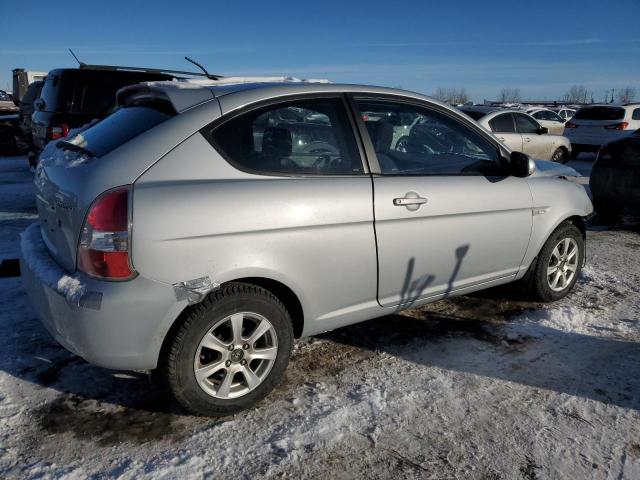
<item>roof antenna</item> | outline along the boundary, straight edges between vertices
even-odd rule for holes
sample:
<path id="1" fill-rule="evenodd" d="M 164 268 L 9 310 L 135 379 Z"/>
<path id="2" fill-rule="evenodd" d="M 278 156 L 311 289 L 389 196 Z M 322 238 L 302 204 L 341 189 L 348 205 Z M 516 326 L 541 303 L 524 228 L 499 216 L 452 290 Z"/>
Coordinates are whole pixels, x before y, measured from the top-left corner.
<path id="1" fill-rule="evenodd" d="M 71 48 L 68 48 L 68 49 L 71 54 L 75 59 L 78 63 L 80 67 L 86 66 L 86 64 L 78 59 L 78 58 Z"/>
<path id="2" fill-rule="evenodd" d="M 219 80 L 220 76 L 219 75 L 215 75 L 209 74 L 209 73 L 204 67 L 204 66 L 192 59 L 186 56 L 183 58 L 189 62 L 195 65 L 203 71 L 205 76 L 209 79 L 212 80 Z"/>

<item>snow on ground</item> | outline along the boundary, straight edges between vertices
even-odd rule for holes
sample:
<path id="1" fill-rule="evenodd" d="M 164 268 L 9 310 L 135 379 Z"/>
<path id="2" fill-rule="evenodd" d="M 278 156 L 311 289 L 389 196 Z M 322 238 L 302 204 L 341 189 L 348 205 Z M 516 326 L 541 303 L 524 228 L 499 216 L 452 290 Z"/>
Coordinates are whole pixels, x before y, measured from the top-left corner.
<path id="1" fill-rule="evenodd" d="M 640 479 L 640 281 L 640 236 L 637 228 L 602 226 L 588 231 L 589 264 L 573 295 L 553 306 L 527 301 L 517 289 L 507 287 L 449 300 L 342 329 L 297 343 L 284 383 L 253 410 L 229 418 L 207 419 L 184 415 L 143 373 L 115 372 L 95 367 L 59 348 L 34 317 L 17 277 L 0 280 L 0 478 L 183 478 L 188 476 L 254 478 L 344 478 L 619 479 Z M 1 256 L 17 250 L 18 232 L 33 216 L 33 203 L 25 201 L 32 193 L 25 164 L 18 159 L 0 159 Z"/>

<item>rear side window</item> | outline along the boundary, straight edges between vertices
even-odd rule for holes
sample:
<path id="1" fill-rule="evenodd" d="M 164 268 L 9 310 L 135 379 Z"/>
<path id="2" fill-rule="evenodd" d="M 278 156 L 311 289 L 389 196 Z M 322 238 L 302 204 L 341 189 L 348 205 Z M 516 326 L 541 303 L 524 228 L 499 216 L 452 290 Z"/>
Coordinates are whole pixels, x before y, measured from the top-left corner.
<path id="1" fill-rule="evenodd" d="M 578 110 L 574 117 L 577 120 L 620 120 L 624 118 L 625 112 L 624 108 L 617 107 L 597 106 L 592 107 L 585 107 Z"/>
<path id="2" fill-rule="evenodd" d="M 633 120 L 640 120 L 640 108 L 635 108 L 633 112 L 632 117 Z"/>
<path id="3" fill-rule="evenodd" d="M 513 120 L 511 114 L 503 114 L 495 117 L 489 121 L 492 132 L 501 133 L 515 133 L 515 129 Z"/>
<path id="4" fill-rule="evenodd" d="M 171 114 L 167 111 L 161 111 L 155 108 L 144 106 L 133 106 L 118 109 L 111 115 L 73 137 L 69 141 L 98 157 L 103 156 L 137 136 L 170 118 Z"/>
<path id="5" fill-rule="evenodd" d="M 337 98 L 326 99 L 302 100 L 272 105 L 253 110 L 233 118 L 214 128 L 207 127 L 202 132 L 217 150 L 221 152 L 230 163 L 240 169 L 261 173 L 281 173 L 299 175 L 350 175 L 363 173 L 362 163 L 342 100 Z"/>
<path id="6" fill-rule="evenodd" d="M 514 116 L 516 120 L 517 129 L 519 133 L 524 134 L 530 134 L 537 133 L 540 127 L 536 122 L 527 116 L 522 114 L 517 114 L 517 112 Z"/>

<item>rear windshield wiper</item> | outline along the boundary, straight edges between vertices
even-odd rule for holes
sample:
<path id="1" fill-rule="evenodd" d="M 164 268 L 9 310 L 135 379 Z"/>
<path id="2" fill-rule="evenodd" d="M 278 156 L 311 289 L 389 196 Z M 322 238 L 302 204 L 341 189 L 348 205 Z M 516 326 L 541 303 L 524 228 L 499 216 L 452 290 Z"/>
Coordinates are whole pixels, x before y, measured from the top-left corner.
<path id="1" fill-rule="evenodd" d="M 88 156 L 95 157 L 96 155 L 95 153 L 83 147 L 73 143 L 65 140 L 61 140 L 56 144 L 56 148 L 68 150 L 77 152 Z"/>

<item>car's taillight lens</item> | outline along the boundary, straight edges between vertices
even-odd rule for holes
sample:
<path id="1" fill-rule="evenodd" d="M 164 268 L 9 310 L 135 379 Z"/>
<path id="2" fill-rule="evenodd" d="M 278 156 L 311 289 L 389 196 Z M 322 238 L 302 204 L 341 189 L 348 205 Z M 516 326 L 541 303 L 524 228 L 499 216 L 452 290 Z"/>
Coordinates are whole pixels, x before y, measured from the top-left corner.
<path id="1" fill-rule="evenodd" d="M 129 217 L 129 203 L 130 187 L 118 187 L 99 196 L 90 208 L 84 223 L 78 248 L 78 269 L 83 272 L 93 277 L 112 280 L 126 280 L 134 277 L 136 273 L 130 264 Z"/>
<path id="2" fill-rule="evenodd" d="M 625 130 L 628 126 L 629 125 L 628 122 L 621 122 L 619 123 L 605 126 L 604 128 L 610 130 Z"/>
<path id="3" fill-rule="evenodd" d="M 66 137 L 68 135 L 69 131 L 69 126 L 65 124 L 61 124 L 59 125 L 55 125 L 51 127 L 50 134 L 51 140 L 54 140 Z"/>
<path id="4" fill-rule="evenodd" d="M 578 125 L 575 124 L 571 122 L 567 122 L 565 125 L 565 128 L 578 128 Z"/>

